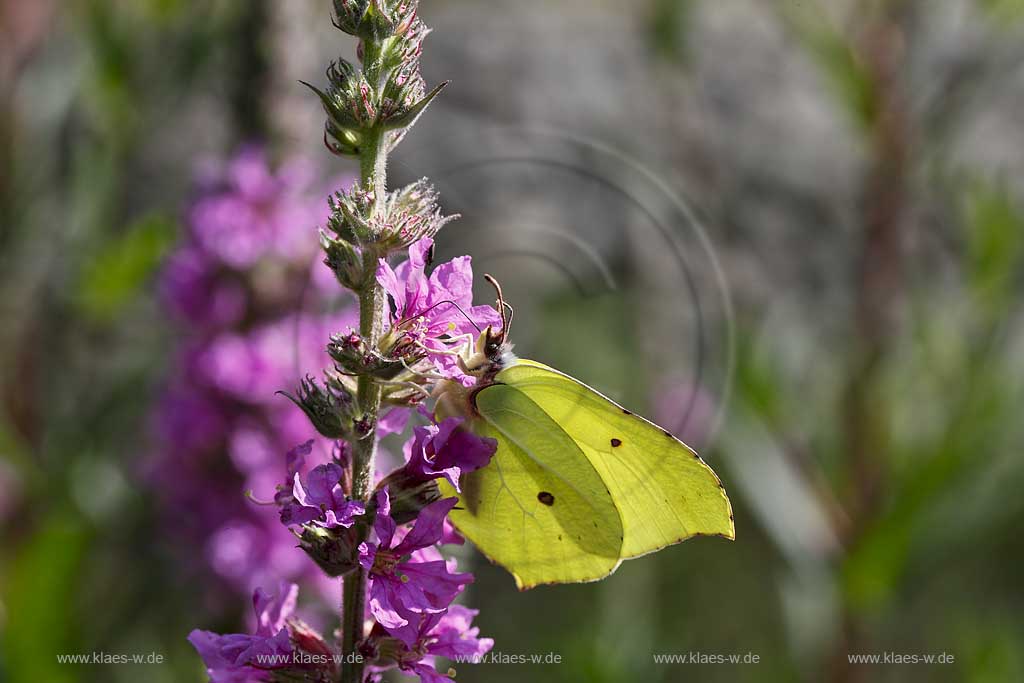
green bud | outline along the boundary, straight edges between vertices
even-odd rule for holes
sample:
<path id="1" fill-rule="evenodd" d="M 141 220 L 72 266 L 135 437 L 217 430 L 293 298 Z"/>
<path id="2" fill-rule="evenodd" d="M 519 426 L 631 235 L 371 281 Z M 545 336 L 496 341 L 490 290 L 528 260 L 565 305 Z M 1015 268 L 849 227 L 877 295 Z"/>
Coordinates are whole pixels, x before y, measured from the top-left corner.
<path id="1" fill-rule="evenodd" d="M 373 190 L 354 185 L 350 190 L 337 192 L 327 199 L 331 213 L 326 227 L 341 239 L 360 246 L 372 243 L 376 237 L 376 228 L 372 221 L 375 198 Z"/>
<path id="2" fill-rule="evenodd" d="M 326 229 L 335 236 L 321 232 L 321 243 L 327 255 L 327 263 L 346 287 L 357 289 L 361 286 L 365 275 L 362 271 L 362 250 L 371 249 L 381 256 L 403 249 L 425 237 L 434 237 L 439 230 L 458 216 L 444 216 L 438 204 L 438 193 L 425 178 L 400 190 L 388 193 L 381 207 L 374 211 L 374 193 L 356 186 L 348 191 L 339 192 L 329 199 L 331 213 Z"/>
<path id="3" fill-rule="evenodd" d="M 407 29 L 409 24 L 415 20 L 418 0 L 334 0 L 334 24 L 339 30 L 366 40 L 381 40 L 394 35 L 399 35 Z"/>
<path id="4" fill-rule="evenodd" d="M 329 383 L 322 389 L 313 378 L 307 376 L 300 384 L 297 397 L 285 392 L 281 393 L 303 410 L 318 433 L 330 439 L 348 439 L 352 433 L 352 421 L 353 399 L 346 389 L 335 383 Z"/>
<path id="5" fill-rule="evenodd" d="M 419 360 L 421 356 L 385 356 L 378 350 L 368 347 L 358 334 L 340 335 L 332 335 L 326 350 L 341 371 L 352 376 L 366 375 L 385 380 L 392 380 L 409 371 L 406 367 Z"/>
<path id="6" fill-rule="evenodd" d="M 363 73 L 346 60 L 341 59 L 331 63 L 326 73 L 329 85 L 326 92 L 304 81 L 299 81 L 318 95 L 327 117 L 325 124 L 325 141 L 329 149 L 336 154 L 346 156 L 357 156 L 366 130 L 376 125 L 378 114 L 376 92 Z"/>
<path id="7" fill-rule="evenodd" d="M 365 279 L 362 263 L 362 256 L 351 244 L 343 240 L 332 238 L 321 230 L 320 235 L 321 246 L 326 255 L 324 262 L 334 273 L 340 284 L 349 289 L 356 291 L 363 287 Z"/>
<path id="8" fill-rule="evenodd" d="M 376 247 L 379 252 L 384 254 L 403 249 L 425 237 L 433 238 L 446 224 L 458 218 L 457 215 L 443 216 L 438 203 L 438 195 L 435 188 L 424 178 L 396 192 L 390 193 L 385 206 L 384 217 L 376 228 L 377 236 Z"/>
<path id="9" fill-rule="evenodd" d="M 357 537 L 355 527 L 347 528 L 341 527 L 330 529 L 311 524 L 303 526 L 300 538 L 300 546 L 329 577 L 341 577 L 359 566 L 355 550 Z"/>

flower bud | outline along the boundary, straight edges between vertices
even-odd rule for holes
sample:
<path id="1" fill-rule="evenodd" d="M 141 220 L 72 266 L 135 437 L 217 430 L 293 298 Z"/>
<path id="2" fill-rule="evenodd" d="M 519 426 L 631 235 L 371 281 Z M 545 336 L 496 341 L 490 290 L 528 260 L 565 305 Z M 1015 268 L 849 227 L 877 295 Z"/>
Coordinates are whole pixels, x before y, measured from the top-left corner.
<path id="1" fill-rule="evenodd" d="M 352 432 L 352 416 L 353 398 L 343 386 L 329 382 L 322 389 L 312 377 L 307 376 L 300 384 L 297 397 L 282 391 L 281 393 L 303 410 L 318 433 L 328 438 L 335 439 L 348 438 Z"/>
<path id="2" fill-rule="evenodd" d="M 415 519 L 424 508 L 442 498 L 437 479 L 425 479 L 412 472 L 405 466 L 394 471 L 386 477 L 377 485 L 377 489 L 387 489 L 391 507 L 390 516 L 399 524 L 407 523 Z"/>
<path id="3" fill-rule="evenodd" d="M 364 286 L 365 278 L 362 262 L 362 257 L 358 250 L 345 240 L 337 239 L 331 237 L 321 230 L 320 235 L 321 246 L 325 254 L 324 264 L 330 268 L 341 285 L 351 290 L 357 291 Z"/>
<path id="4" fill-rule="evenodd" d="M 326 73 L 329 84 L 326 92 L 304 81 L 300 81 L 314 92 L 320 99 L 327 117 L 325 125 L 325 141 L 329 149 L 336 154 L 346 156 L 357 156 L 364 132 L 375 125 L 378 114 L 375 90 L 363 73 L 346 60 L 341 59 L 331 63 Z"/>
<path id="5" fill-rule="evenodd" d="M 382 668 L 392 667 L 399 663 L 406 655 L 408 648 L 398 639 L 392 636 L 382 627 L 375 622 L 369 635 L 362 643 L 361 650 L 368 661 L 375 666 Z"/>
<path id="6" fill-rule="evenodd" d="M 365 39 L 380 40 L 395 35 L 400 35 L 408 28 L 408 24 L 414 20 L 418 2 L 414 0 L 334 0 L 334 25 L 343 32 Z"/>
<path id="7" fill-rule="evenodd" d="M 327 528 L 314 524 L 303 525 L 299 538 L 301 547 L 314 562 L 329 576 L 333 578 L 343 576 L 358 566 L 358 559 L 355 550 L 357 543 L 356 526 L 348 528 L 343 527 Z"/>
<path id="8" fill-rule="evenodd" d="M 409 365 L 420 358 L 416 356 L 404 356 L 389 353 L 386 357 L 379 351 L 368 347 L 359 335 L 333 335 L 326 350 L 342 372 L 352 375 L 369 375 L 379 379 L 392 380 L 406 372 Z"/>
<path id="9" fill-rule="evenodd" d="M 375 235 L 375 229 L 372 223 L 372 217 L 374 213 L 375 195 L 373 190 L 364 189 L 358 183 L 346 191 L 339 191 L 327 199 L 331 212 L 327 222 L 327 229 L 339 238 L 355 245 L 362 245 L 373 242 Z"/>
<path id="10" fill-rule="evenodd" d="M 303 621 L 295 617 L 291 617 L 286 622 L 292 642 L 296 648 L 303 652 L 323 658 L 326 662 L 334 663 L 334 651 L 326 642 L 321 634 Z"/>
<path id="11" fill-rule="evenodd" d="M 389 194 L 383 218 L 377 227 L 377 236 L 376 248 L 384 254 L 403 249 L 424 238 L 432 238 L 446 225 L 460 216 L 444 216 L 438 204 L 438 194 L 432 185 L 424 178 L 398 191 Z"/>
<path id="12" fill-rule="evenodd" d="M 334 12 L 333 22 L 336 28 L 351 35 L 358 35 L 370 5 L 369 0 L 333 0 Z"/>

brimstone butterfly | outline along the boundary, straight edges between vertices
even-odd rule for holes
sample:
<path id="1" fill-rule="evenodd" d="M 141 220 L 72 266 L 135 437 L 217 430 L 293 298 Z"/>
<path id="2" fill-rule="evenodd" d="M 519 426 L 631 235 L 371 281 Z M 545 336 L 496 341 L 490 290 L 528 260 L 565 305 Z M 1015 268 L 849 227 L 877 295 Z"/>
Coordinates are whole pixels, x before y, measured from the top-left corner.
<path id="1" fill-rule="evenodd" d="M 538 362 L 515 358 L 506 342 L 508 320 L 499 333 L 486 328 L 459 362 L 463 371 L 477 379 L 471 387 L 448 381 L 441 390 L 436 410 L 440 416 L 463 415 L 469 429 L 498 441 L 497 450 L 489 466 L 463 475 L 460 494 L 446 484 L 445 495 L 459 495 L 459 504 L 448 518 L 487 558 L 511 571 L 520 590 L 548 583 L 567 583 L 599 580 L 614 572 L 622 560 L 638 557 L 698 535 L 714 535 L 734 539 L 734 525 L 730 501 L 717 475 L 695 452 L 664 429 L 625 409 L 580 381 Z M 504 314 L 506 307 L 499 290 L 499 306 Z"/>

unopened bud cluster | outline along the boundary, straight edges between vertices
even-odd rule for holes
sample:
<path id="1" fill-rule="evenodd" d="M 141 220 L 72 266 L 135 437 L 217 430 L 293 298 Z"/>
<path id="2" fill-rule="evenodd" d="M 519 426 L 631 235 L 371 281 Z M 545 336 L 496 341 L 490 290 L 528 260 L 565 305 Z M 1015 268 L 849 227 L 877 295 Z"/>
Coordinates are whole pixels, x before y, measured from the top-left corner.
<path id="1" fill-rule="evenodd" d="M 404 188 L 387 194 L 375 211 L 376 198 L 373 191 L 357 186 L 348 191 L 339 192 L 328 200 L 331 212 L 326 229 L 320 232 L 321 245 L 326 255 L 325 262 L 333 271 L 341 284 L 350 289 L 359 290 L 365 280 L 374 274 L 364 272 L 364 253 L 369 249 L 380 257 L 405 248 L 425 237 L 433 238 L 441 228 L 458 216 L 444 216 L 438 204 L 436 191 L 426 179 L 422 179 Z"/>
<path id="2" fill-rule="evenodd" d="M 427 93 L 420 69 L 421 44 L 430 31 L 416 15 L 417 0 L 333 0 L 335 27 L 360 39 L 357 52 L 361 67 L 339 58 L 327 69 L 327 90 L 309 86 L 318 95 L 326 113 L 325 143 L 334 154 L 364 158 L 373 145 L 382 155 L 394 148 L 445 83 Z M 364 176 L 363 182 L 328 199 L 332 215 L 320 236 L 326 262 L 343 286 L 360 292 L 375 274 L 367 271 L 377 259 L 404 248 L 425 237 L 433 237 L 452 217 L 443 216 L 437 204 L 437 193 L 425 179 L 391 193 Z"/>
<path id="3" fill-rule="evenodd" d="M 420 71 L 422 44 L 430 30 L 416 17 L 416 0 L 334 0 L 334 23 L 337 28 L 360 39 L 358 54 L 362 69 L 340 58 L 327 69 L 328 86 L 326 91 L 310 86 L 319 96 L 326 112 L 325 143 L 337 155 L 358 156 L 363 145 L 378 133 L 389 132 L 389 148 L 394 146 L 445 84 L 441 84 L 428 93 Z"/>

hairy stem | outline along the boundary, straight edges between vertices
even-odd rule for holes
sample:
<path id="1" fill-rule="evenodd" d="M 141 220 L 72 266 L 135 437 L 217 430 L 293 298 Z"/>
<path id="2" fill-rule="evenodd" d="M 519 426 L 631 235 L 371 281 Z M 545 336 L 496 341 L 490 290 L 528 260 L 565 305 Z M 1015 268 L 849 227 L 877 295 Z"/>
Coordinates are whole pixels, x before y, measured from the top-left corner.
<path id="1" fill-rule="evenodd" d="M 357 400 L 367 424 L 371 427 L 369 433 L 352 443 L 352 497 L 358 500 L 368 501 L 372 491 L 375 458 L 377 446 L 376 423 L 380 412 L 382 391 L 381 386 L 368 376 L 359 376 L 357 388 Z M 341 683 L 361 683 L 363 675 L 363 662 L 354 660 L 359 644 L 364 637 L 364 623 L 367 577 L 365 569 L 358 567 L 343 579 L 342 630 L 342 650 L 344 656 L 341 673 Z M 359 294 L 360 318 L 360 334 L 369 347 L 375 347 L 382 333 L 384 322 L 384 292 L 376 280 L 377 254 L 368 248 L 363 255 L 364 282 Z M 361 182 L 364 188 L 373 188 L 375 198 L 373 211 L 378 213 L 382 209 L 386 194 L 387 134 L 375 129 L 367 138 L 360 155 Z M 359 542 L 364 541 L 369 529 L 361 527 Z"/>

